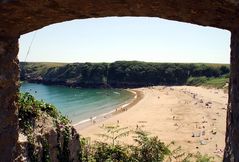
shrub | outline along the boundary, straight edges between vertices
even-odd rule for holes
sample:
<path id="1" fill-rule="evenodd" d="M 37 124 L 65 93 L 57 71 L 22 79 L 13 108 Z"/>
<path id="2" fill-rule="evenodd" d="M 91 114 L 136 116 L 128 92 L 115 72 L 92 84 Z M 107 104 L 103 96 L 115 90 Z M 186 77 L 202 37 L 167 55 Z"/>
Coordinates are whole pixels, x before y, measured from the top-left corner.
<path id="1" fill-rule="evenodd" d="M 192 77 L 188 78 L 187 83 L 185 84 L 189 85 L 198 86 L 204 84 L 206 81 L 207 83 L 208 78 L 204 76 L 202 77 Z"/>
<path id="2" fill-rule="evenodd" d="M 22 132 L 26 134 L 29 134 L 34 129 L 36 120 L 41 114 L 45 112 L 47 115 L 51 116 L 54 120 L 59 122 L 61 124 L 66 125 L 70 123 L 69 119 L 68 119 L 64 116 L 60 114 L 56 108 L 56 107 L 50 104 L 44 103 L 46 102 L 36 100 L 33 96 L 28 93 L 20 93 L 19 96 L 19 103 L 18 101 L 19 109 L 19 127 Z"/>
<path id="3" fill-rule="evenodd" d="M 213 162 L 213 157 L 212 157 L 208 155 L 207 154 L 203 155 L 202 154 L 198 152 L 195 156 L 196 160 L 196 162 Z"/>
<path id="4" fill-rule="evenodd" d="M 116 145 L 116 139 L 127 136 L 131 132 L 133 132 L 121 127 L 117 125 L 113 126 L 101 127 L 107 132 L 99 135 L 99 136 L 104 138 L 111 139 L 111 143 L 99 142 L 94 142 L 92 145 L 87 139 L 81 139 L 82 155 L 82 161 L 99 162 L 158 162 L 163 161 L 166 155 L 169 155 L 170 151 L 165 144 L 158 139 L 158 137 L 149 137 L 148 134 L 143 131 L 139 130 L 135 132 L 136 136 L 135 137 L 136 145 L 120 145 L 118 140 Z"/>
<path id="5" fill-rule="evenodd" d="M 134 133 L 136 133 L 136 137 L 133 139 L 135 140 L 137 144 L 135 147 L 133 145 L 133 154 L 134 158 L 141 162 L 159 162 L 164 160 L 165 156 L 170 154 L 170 151 L 166 145 L 157 138 L 159 137 L 149 137 L 147 133 L 141 130 L 139 130 Z"/>

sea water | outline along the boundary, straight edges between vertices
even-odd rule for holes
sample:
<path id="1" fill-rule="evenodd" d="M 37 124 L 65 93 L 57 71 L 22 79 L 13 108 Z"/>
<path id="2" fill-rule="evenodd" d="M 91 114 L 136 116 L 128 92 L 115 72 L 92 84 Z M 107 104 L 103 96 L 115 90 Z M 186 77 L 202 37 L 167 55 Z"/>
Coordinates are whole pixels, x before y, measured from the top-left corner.
<path id="1" fill-rule="evenodd" d="M 66 115 L 71 120 L 73 124 L 105 113 L 109 112 L 113 110 L 119 106 L 128 102 L 132 99 L 134 95 L 130 92 L 125 90 L 119 89 L 100 89 L 78 88 L 72 88 L 61 86 L 46 85 L 42 84 L 30 83 L 25 82 L 21 84 L 20 91 L 23 92 L 28 92 L 33 95 L 37 99 L 52 104 L 64 115 Z"/>

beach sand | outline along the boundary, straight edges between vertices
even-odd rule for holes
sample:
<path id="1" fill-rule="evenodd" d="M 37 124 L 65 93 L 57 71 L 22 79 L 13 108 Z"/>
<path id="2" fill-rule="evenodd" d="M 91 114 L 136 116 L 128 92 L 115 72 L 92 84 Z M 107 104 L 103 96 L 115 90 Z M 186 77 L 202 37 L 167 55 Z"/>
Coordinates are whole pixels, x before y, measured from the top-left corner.
<path id="1" fill-rule="evenodd" d="M 222 157 L 223 153 L 225 137 L 226 119 L 227 97 L 228 95 L 221 90 L 215 89 L 207 89 L 202 87 L 180 86 L 165 87 L 161 86 L 157 86 L 153 87 L 133 89 L 131 91 L 141 92 L 141 95 L 134 104 L 131 104 L 131 108 L 127 108 L 127 110 L 111 116 L 106 119 L 87 126 L 88 127 L 75 126 L 79 134 L 80 134 L 84 137 L 89 137 L 93 140 L 103 140 L 96 135 L 104 131 L 99 126 L 106 125 L 114 125 L 118 123 L 121 126 L 134 130 L 138 127 L 151 133 L 152 136 L 158 136 L 160 140 L 168 144 L 173 141 L 175 143 L 173 147 L 181 146 L 183 151 L 192 153 L 196 153 L 198 151 L 204 154 L 208 154 L 220 159 Z M 130 135 L 120 140 L 126 143 L 132 143 L 133 141 Z"/>

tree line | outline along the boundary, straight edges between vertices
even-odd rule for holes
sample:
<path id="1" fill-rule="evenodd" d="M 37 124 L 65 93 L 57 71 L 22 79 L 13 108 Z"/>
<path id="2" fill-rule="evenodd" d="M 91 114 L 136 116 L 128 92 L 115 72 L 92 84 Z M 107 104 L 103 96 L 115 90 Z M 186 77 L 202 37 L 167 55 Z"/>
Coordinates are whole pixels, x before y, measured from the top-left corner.
<path id="1" fill-rule="evenodd" d="M 199 64 L 169 63 L 154 63 L 134 61 L 117 61 L 112 63 L 80 63 L 64 64 L 55 66 L 48 63 L 20 63 L 21 71 L 21 80 L 26 80 L 32 82 L 37 82 L 49 84 L 59 84 L 71 86 L 90 87 L 136 87 L 158 85 L 181 85 L 186 84 L 187 80 L 191 77 L 219 77 L 223 76 L 228 75 L 230 71 L 228 65 L 218 64 Z"/>

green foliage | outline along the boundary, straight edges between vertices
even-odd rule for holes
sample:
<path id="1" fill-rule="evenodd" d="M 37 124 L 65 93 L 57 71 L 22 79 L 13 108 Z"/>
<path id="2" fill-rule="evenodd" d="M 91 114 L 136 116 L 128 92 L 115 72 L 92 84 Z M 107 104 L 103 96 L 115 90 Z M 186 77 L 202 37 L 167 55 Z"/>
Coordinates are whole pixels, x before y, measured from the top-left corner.
<path id="1" fill-rule="evenodd" d="M 198 152 L 195 154 L 191 153 L 187 153 L 183 151 L 182 150 L 181 146 L 180 146 L 175 149 L 173 149 L 167 157 L 166 161 L 171 161 L 169 162 L 173 161 L 188 162 L 212 162 L 214 161 L 214 157 L 210 156 L 206 154 L 204 154 L 204 155 L 199 152 Z M 170 147 L 169 145 L 168 147 Z"/>
<path id="2" fill-rule="evenodd" d="M 206 154 L 207 155 L 202 155 L 202 154 L 198 152 L 195 156 L 196 160 L 196 162 L 213 162 L 213 157 L 209 156 Z"/>
<path id="3" fill-rule="evenodd" d="M 53 83 L 64 84 L 68 84 L 78 86 L 98 86 L 107 84 L 107 74 L 108 64 L 104 63 L 95 64 L 89 63 L 83 63 L 85 64 L 77 63 L 79 64 L 76 63 L 72 64 L 68 64 L 64 66 L 58 67 L 53 67 L 48 69 L 48 70 L 43 77 L 43 80 L 47 82 Z"/>
<path id="4" fill-rule="evenodd" d="M 125 146 L 119 145 L 111 145 L 106 143 L 100 142 L 96 143 L 95 144 L 94 157 L 96 162 L 110 162 L 114 161 L 117 162 L 130 161 L 130 158 L 127 153 L 127 148 Z"/>
<path id="5" fill-rule="evenodd" d="M 128 136 L 131 131 L 126 129 L 129 129 L 126 127 L 120 127 L 119 125 L 113 126 L 115 125 L 109 125 L 111 126 L 106 126 L 100 127 L 105 130 L 105 133 L 101 134 L 96 134 L 99 136 L 104 138 L 108 140 L 109 138 L 111 141 L 111 143 L 114 147 L 116 141 L 118 144 L 118 139 L 123 137 Z"/>
<path id="6" fill-rule="evenodd" d="M 42 143 L 42 157 L 41 161 L 44 162 L 51 162 L 50 155 L 49 144 L 46 138 L 42 138 L 41 145 Z"/>
<path id="7" fill-rule="evenodd" d="M 53 64 L 31 63 L 26 63 L 28 64 L 21 63 L 21 68 L 22 70 L 21 75 L 24 80 L 33 81 L 33 82 L 37 81 L 42 83 L 55 84 L 60 84 L 73 86 L 90 87 L 103 87 L 107 86 L 114 87 L 138 87 L 142 86 L 163 85 L 182 85 L 187 83 L 187 81 L 190 77 L 209 78 L 216 78 L 224 76 L 229 74 L 229 69 L 228 65 L 212 64 L 190 64 L 168 63 L 151 63 L 135 61 L 118 61 L 109 64 L 105 63 L 81 63 L 65 64 L 53 66 Z"/>
<path id="8" fill-rule="evenodd" d="M 32 132 L 35 126 L 35 123 L 36 121 L 42 113 L 45 113 L 52 117 L 55 120 L 61 122 L 61 124 L 65 124 L 63 125 L 69 124 L 70 121 L 65 117 L 61 115 L 53 105 L 45 103 L 45 102 L 37 100 L 31 95 L 28 93 L 20 93 L 19 96 L 19 103 L 18 101 L 19 109 L 19 127 L 22 132 L 26 134 L 28 134 Z"/>
<path id="9" fill-rule="evenodd" d="M 21 70 L 20 76 L 20 80 L 26 80 L 32 78 L 42 78 L 45 73 L 46 73 L 49 68 L 54 67 L 58 67 L 66 65 L 63 63 L 48 63 L 40 62 L 36 63 L 26 62 L 20 62 L 20 72 Z"/>
<path id="10" fill-rule="evenodd" d="M 221 88 L 225 87 L 225 86 L 229 81 L 229 80 L 228 76 L 223 76 L 221 77 L 214 78 L 200 77 L 190 77 L 187 81 L 187 85 L 200 86 L 210 87 L 217 88 Z"/>
<path id="11" fill-rule="evenodd" d="M 212 87 L 219 88 L 223 88 L 228 82 L 229 84 L 229 78 L 222 77 L 220 78 L 209 78 L 207 82 L 203 84 L 203 86 Z"/>
<path id="12" fill-rule="evenodd" d="M 58 152 L 58 157 L 57 155 L 59 162 L 67 162 L 65 161 L 69 162 L 71 161 L 70 158 L 70 152 L 69 148 L 68 144 L 69 146 L 70 136 L 70 130 L 68 126 L 62 127 L 63 131 L 61 131 L 61 125 L 58 125 L 57 130 L 57 135 L 58 133 L 57 137 L 58 145 L 57 144 Z M 60 138 L 62 134 L 63 136 L 63 143 L 61 147 Z"/>
<path id="13" fill-rule="evenodd" d="M 55 119 L 61 118 L 65 116 L 60 115 L 60 114 L 56 108 L 56 107 L 50 104 L 45 103 L 42 101 L 38 103 L 40 104 L 39 105 L 41 109 L 41 111 L 45 112 L 50 116 Z"/>
<path id="14" fill-rule="evenodd" d="M 34 143 L 35 143 L 33 136 L 30 134 L 28 136 L 27 151 L 29 159 L 31 162 L 38 162 L 38 155 L 36 151 L 35 152 L 35 147 L 36 147 Z"/>
<path id="15" fill-rule="evenodd" d="M 187 86 L 188 85 L 198 86 L 203 84 L 207 82 L 208 78 L 204 76 L 202 77 L 192 77 L 188 78 L 187 82 Z"/>
<path id="16" fill-rule="evenodd" d="M 70 154 L 69 150 L 68 145 L 71 135 L 70 127 L 69 125 L 70 121 L 65 116 L 61 115 L 53 105 L 45 103 L 41 101 L 36 100 L 33 96 L 28 93 L 20 93 L 19 96 L 19 103 L 18 101 L 19 109 L 19 127 L 21 132 L 27 136 L 28 141 L 27 148 L 28 152 L 28 156 L 31 162 L 37 162 L 39 161 L 39 157 L 41 157 L 41 161 L 46 162 L 50 162 L 51 160 L 50 161 L 49 145 L 47 140 L 46 137 L 42 137 L 40 142 L 42 147 L 42 156 L 39 155 L 39 150 L 35 147 L 37 147 L 35 143 L 34 130 L 36 126 L 36 121 L 44 114 L 46 114 L 50 116 L 53 120 L 56 125 L 57 129 L 57 132 L 59 136 L 63 136 L 63 144 L 62 148 L 60 145 L 60 153 L 62 161 L 70 161 L 69 158 L 69 154 Z M 58 143 L 60 139 L 61 138 L 58 138 Z"/>
<path id="17" fill-rule="evenodd" d="M 170 154 L 170 151 L 166 145 L 157 138 L 159 137 L 149 137 L 147 133 L 141 130 L 139 130 L 135 132 L 137 136 L 133 139 L 137 142 L 136 148 L 134 145 L 133 148 L 133 154 L 135 159 L 140 162 L 159 162 L 164 160 L 165 156 Z"/>
<path id="18" fill-rule="evenodd" d="M 99 141 L 91 143 L 89 138 L 81 138 L 80 142 L 81 142 L 82 151 L 81 156 L 81 161 L 84 162 L 155 162 L 170 161 L 193 162 L 212 162 L 213 158 L 207 155 L 203 155 L 199 153 L 196 154 L 186 153 L 182 151 L 181 147 L 177 147 L 176 149 L 172 150 L 168 149 L 170 145 L 166 145 L 157 138 L 159 137 L 150 137 L 148 133 L 139 129 L 134 132 L 135 136 L 134 137 L 135 145 L 124 145 L 119 143 L 115 144 L 112 140 L 116 130 L 120 130 L 115 134 L 124 134 L 124 132 L 127 132 L 127 129 L 119 127 L 117 124 L 116 126 L 112 126 L 102 127 L 102 128 L 105 133 L 101 134 L 100 137 L 103 137 L 103 141 L 106 138 L 112 141 L 108 143 L 104 142 L 99 142 Z M 117 137 L 123 139 L 124 135 Z M 174 144 L 174 142 L 171 143 Z"/>
<path id="19" fill-rule="evenodd" d="M 87 139 L 83 138 L 81 139 L 82 155 L 82 162 L 129 162 L 133 161 L 130 159 L 132 158 L 128 152 L 129 150 L 127 146 L 116 144 L 118 145 L 114 145 L 102 142 L 94 142 L 92 145 Z"/>
<path id="20" fill-rule="evenodd" d="M 127 136 L 130 132 L 126 128 L 122 128 L 117 125 L 115 126 L 110 126 L 102 127 L 105 133 L 101 134 L 100 133 L 100 137 L 111 139 L 111 143 L 99 142 L 94 142 L 92 145 L 89 140 L 83 138 L 81 139 L 82 155 L 82 161 L 85 162 L 150 162 L 159 162 L 164 160 L 166 155 L 170 154 L 170 150 L 156 137 L 150 137 L 144 132 L 139 130 L 135 132 L 136 136 L 135 137 L 136 145 L 125 145 L 119 144 L 119 141 L 115 142 L 114 140 Z"/>
<path id="21" fill-rule="evenodd" d="M 23 93 L 25 94 L 20 94 L 19 103 L 18 101 L 19 107 L 19 127 L 22 132 L 26 134 L 28 134 L 32 132 L 34 125 L 35 127 L 35 122 L 36 118 L 38 118 L 40 114 L 40 106 L 41 104 L 35 100 L 33 96 L 32 96 L 28 93 Z"/>
<path id="22" fill-rule="evenodd" d="M 79 156 L 80 161 L 85 162 L 95 162 L 95 158 L 93 156 L 93 148 L 90 143 L 90 140 L 85 138 L 81 138 L 80 141 L 81 148 L 80 157 Z"/>

